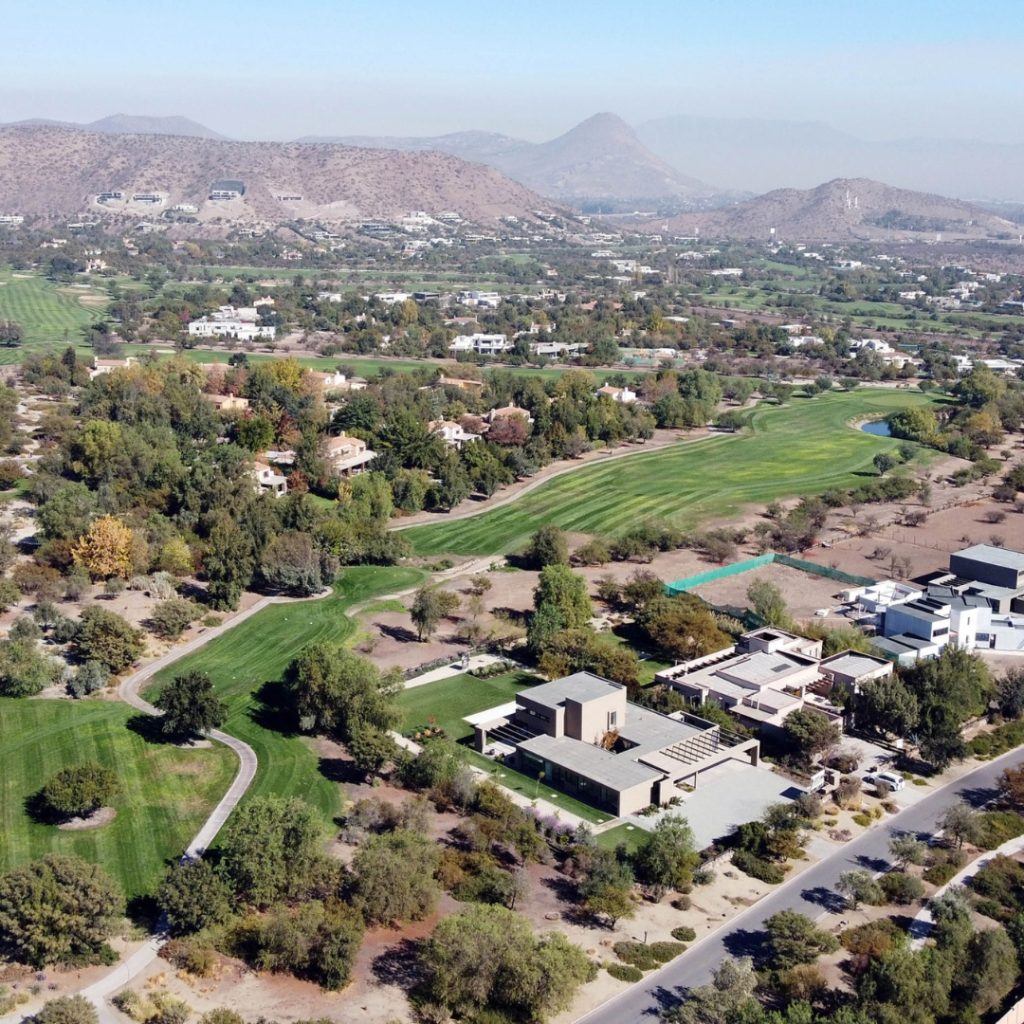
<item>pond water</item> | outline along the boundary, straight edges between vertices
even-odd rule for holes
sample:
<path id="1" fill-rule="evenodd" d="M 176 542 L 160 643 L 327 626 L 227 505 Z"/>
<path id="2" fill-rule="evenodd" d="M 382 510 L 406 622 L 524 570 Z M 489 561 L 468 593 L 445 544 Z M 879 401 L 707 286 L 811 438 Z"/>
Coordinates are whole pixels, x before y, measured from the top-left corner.
<path id="1" fill-rule="evenodd" d="M 876 436 L 887 437 L 892 436 L 889 424 L 884 420 L 867 422 L 863 424 L 860 429 L 865 432 Z"/>

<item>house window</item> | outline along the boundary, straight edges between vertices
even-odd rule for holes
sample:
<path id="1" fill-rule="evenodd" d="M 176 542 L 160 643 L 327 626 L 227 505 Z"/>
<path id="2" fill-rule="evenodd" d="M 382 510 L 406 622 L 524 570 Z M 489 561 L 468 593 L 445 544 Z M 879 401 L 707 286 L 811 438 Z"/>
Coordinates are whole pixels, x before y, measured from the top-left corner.
<path id="1" fill-rule="evenodd" d="M 611 711 L 607 713 L 607 729 L 612 730 L 616 728 L 617 724 L 617 711 Z"/>

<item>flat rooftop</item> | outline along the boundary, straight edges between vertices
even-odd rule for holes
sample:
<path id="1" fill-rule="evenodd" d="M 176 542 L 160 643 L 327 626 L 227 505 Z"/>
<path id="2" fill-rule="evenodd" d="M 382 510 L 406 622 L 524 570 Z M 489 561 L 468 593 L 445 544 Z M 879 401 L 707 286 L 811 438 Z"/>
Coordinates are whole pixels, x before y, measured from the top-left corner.
<path id="1" fill-rule="evenodd" d="M 825 668 L 847 676 L 857 677 L 890 665 L 887 660 L 858 652 L 848 651 L 839 653 L 821 662 L 821 668 Z"/>
<path id="2" fill-rule="evenodd" d="M 1014 570 L 1020 572 L 1024 571 L 1024 553 L 1013 549 L 1001 548 L 986 544 L 976 544 L 953 553 L 952 555 L 971 559 Z"/>
<path id="3" fill-rule="evenodd" d="M 557 738 L 542 734 L 519 744 L 519 749 L 566 767 L 591 781 L 617 791 L 663 778 L 663 773 L 639 763 L 631 756 L 635 751 L 616 754 L 595 745 L 565 737 Z"/>
<path id="4" fill-rule="evenodd" d="M 546 707 L 555 708 L 563 706 L 567 700 L 582 702 L 605 697 L 611 692 L 626 689 L 622 685 L 608 680 L 589 672 L 581 671 L 554 681 L 523 690 L 518 696 Z"/>

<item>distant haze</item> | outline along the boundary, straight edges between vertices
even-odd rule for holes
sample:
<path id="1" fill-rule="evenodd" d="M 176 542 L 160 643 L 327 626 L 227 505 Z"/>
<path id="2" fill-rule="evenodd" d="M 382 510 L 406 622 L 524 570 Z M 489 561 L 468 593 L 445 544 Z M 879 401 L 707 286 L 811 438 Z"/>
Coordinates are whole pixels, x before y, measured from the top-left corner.
<path id="1" fill-rule="evenodd" d="M 958 195 L 1024 198 L 1020 174 L 978 176 L 978 163 L 1017 159 L 1013 153 L 970 144 L 882 147 L 893 140 L 953 139 L 1024 145 L 1024 77 L 1019 74 L 1024 8 L 1017 0 L 997 0 L 969 7 L 944 0 L 860 0 L 856 5 L 787 0 L 769 4 L 727 0 L 706 4 L 651 0 L 634 10 L 615 0 L 519 0 L 514 4 L 481 4 L 463 0 L 376 0 L 374 4 L 316 0 L 293 0 L 287 6 L 265 0 L 180 0 L 172 7 L 107 0 L 94 4 L 52 0 L 43 18 L 34 5 L 7 4 L 4 14 L 4 72 L 0 82 L 0 121 L 40 118 L 88 123 L 117 111 L 154 116 L 186 115 L 233 139 L 280 140 L 312 135 L 429 137 L 478 128 L 538 144 L 556 138 L 599 111 L 613 111 L 638 130 L 641 143 L 682 176 L 749 191 L 855 173 L 884 177 L 889 165 L 902 185 L 941 189 Z M 677 118 L 731 123 L 718 141 L 691 133 L 689 154 L 655 136 L 652 126 Z M 796 123 L 813 123 L 846 139 L 815 138 L 812 153 L 802 153 Z M 746 120 L 752 133 L 777 136 L 737 154 L 737 120 Z M 915 163 L 936 175 L 941 162 L 942 180 L 910 180 L 904 171 Z"/>

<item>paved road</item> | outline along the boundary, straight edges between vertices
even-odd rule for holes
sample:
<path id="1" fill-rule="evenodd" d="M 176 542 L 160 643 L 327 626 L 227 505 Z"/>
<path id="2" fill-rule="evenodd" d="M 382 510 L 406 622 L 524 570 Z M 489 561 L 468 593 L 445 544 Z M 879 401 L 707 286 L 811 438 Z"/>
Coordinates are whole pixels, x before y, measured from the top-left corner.
<path id="1" fill-rule="evenodd" d="M 894 833 L 911 831 L 928 837 L 938 830 L 937 822 L 946 808 L 958 798 L 978 807 L 993 797 L 997 778 L 1003 769 L 1022 758 L 1019 749 L 985 764 L 949 784 L 837 850 L 835 854 L 774 890 L 771 894 L 680 957 L 616 997 L 579 1018 L 577 1024 L 652 1024 L 662 1008 L 678 1004 L 686 990 L 709 981 L 714 969 L 727 956 L 742 956 L 756 950 L 765 918 L 789 908 L 817 919 L 835 897 L 835 886 L 841 874 L 856 867 L 879 871 L 889 866 L 888 844 Z"/>

